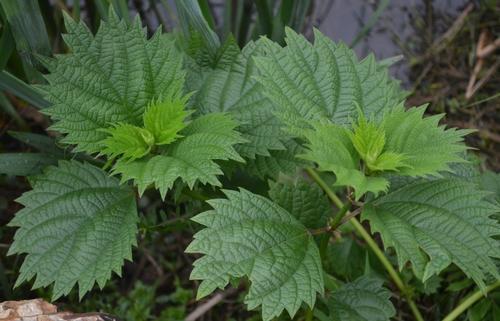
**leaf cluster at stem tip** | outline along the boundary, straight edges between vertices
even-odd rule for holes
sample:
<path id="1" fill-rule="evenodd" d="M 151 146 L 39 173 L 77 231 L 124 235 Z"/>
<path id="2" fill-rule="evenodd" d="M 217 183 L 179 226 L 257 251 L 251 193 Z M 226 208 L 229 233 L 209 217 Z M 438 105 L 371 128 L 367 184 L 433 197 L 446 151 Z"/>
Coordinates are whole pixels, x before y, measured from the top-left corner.
<path id="1" fill-rule="evenodd" d="M 151 102 L 146 108 L 143 117 L 143 127 L 136 126 L 126 123 L 117 123 L 108 128 L 100 130 L 109 135 L 101 142 L 102 146 L 101 154 L 113 158 L 120 157 L 121 160 L 130 161 L 146 156 L 157 146 L 169 145 L 182 136 L 179 133 L 186 125 L 185 119 L 193 112 L 185 111 L 185 104 L 189 98 L 189 94 L 183 97 L 171 97 L 164 99 L 161 98 Z"/>

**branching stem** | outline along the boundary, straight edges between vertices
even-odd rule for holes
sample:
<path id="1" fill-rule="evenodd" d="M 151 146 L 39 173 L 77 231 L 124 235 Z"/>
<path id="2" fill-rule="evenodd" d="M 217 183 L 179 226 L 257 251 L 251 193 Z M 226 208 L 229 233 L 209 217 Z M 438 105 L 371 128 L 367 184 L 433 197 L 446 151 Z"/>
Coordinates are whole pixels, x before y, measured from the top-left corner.
<path id="1" fill-rule="evenodd" d="M 397 287 L 405 297 L 414 316 L 417 321 L 424 321 L 424 320 L 417 306 L 411 297 L 411 294 L 408 288 L 404 283 L 399 274 L 394 268 L 381 249 L 380 249 L 375 241 L 358 220 L 353 215 L 349 221 L 355 229 L 361 236 L 385 268 Z M 324 191 L 332 202 L 340 209 L 344 208 L 344 204 L 338 196 L 332 191 L 328 185 L 318 174 L 314 169 L 309 168 L 305 169 L 310 176 Z M 351 212 L 347 211 L 347 216 L 349 216 Z M 452 319 L 442 321 L 451 321 Z"/>

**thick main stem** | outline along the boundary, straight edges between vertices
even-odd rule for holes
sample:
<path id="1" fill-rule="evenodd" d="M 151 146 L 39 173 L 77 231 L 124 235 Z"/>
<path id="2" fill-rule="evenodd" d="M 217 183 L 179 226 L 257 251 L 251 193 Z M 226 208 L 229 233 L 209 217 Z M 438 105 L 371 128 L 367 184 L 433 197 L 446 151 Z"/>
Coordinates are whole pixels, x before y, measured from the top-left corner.
<path id="1" fill-rule="evenodd" d="M 405 297 L 414 316 L 417 321 L 424 321 L 424 320 L 418 308 L 412 298 L 406 286 L 396 270 L 394 268 L 383 252 L 378 246 L 375 241 L 356 218 L 352 217 L 349 221 L 355 229 L 361 236 L 380 261 L 398 288 Z M 336 194 L 332 191 L 328 185 L 318 174 L 314 169 L 309 168 L 305 170 L 310 176 L 324 191 L 332 202 L 340 209 L 344 208 L 344 204 Z M 445 321 L 451 321 L 452 319 Z"/>
<path id="2" fill-rule="evenodd" d="M 478 290 L 463 301 L 441 321 L 452 321 L 454 320 L 474 304 L 482 298 L 489 292 L 495 289 L 500 287 L 500 281 L 498 281 L 485 288 L 486 291 Z"/>

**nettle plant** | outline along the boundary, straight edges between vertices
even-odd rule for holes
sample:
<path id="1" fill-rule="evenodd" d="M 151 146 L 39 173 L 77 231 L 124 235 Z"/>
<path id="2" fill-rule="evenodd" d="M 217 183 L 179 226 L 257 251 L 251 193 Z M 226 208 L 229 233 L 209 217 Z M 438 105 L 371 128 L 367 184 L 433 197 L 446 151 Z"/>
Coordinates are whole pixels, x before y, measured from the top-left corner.
<path id="1" fill-rule="evenodd" d="M 500 276 L 495 260 L 500 258 L 500 224 L 491 217 L 500 209 L 486 198 L 473 179 L 465 158 L 464 131 L 439 125 L 441 115 L 425 117 L 425 106 L 404 108 L 405 92 L 388 76 L 386 63 L 377 63 L 372 54 L 360 62 L 346 45 L 334 43 L 316 30 L 314 44 L 288 29 L 285 47 L 263 38 L 240 49 L 231 38 L 211 57 L 202 49 L 186 48 L 177 36 L 156 32 L 149 40 L 138 18 L 129 26 L 112 12 L 94 36 L 84 24 L 65 17 L 67 33 L 63 37 L 71 52 L 50 58 L 39 57 L 48 70 L 47 84 L 39 87 L 52 106 L 43 111 L 54 121 L 51 129 L 62 134 L 61 143 L 72 146 L 75 153 L 91 155 L 102 163 L 63 160 L 30 179 L 33 188 L 17 199 L 24 207 L 9 224 L 18 228 L 9 254 L 26 254 L 17 284 L 34 279 L 33 289 L 53 285 L 53 300 L 68 294 L 77 283 L 81 298 L 97 284 L 102 288 L 114 272 L 120 274 L 125 259 L 131 260 L 138 233 L 137 199 L 147 190 L 157 189 L 162 199 L 173 198 L 187 190 L 221 196 L 207 201 L 211 208 L 191 218 L 201 226 L 185 252 L 198 254 L 190 278 L 199 281 L 198 300 L 241 279 L 247 280 L 248 293 L 244 299 L 248 309 L 260 308 L 263 320 L 271 320 L 286 311 L 293 318 L 301 307 L 321 320 L 387 320 L 396 314 L 388 290 L 384 288 L 382 279 L 367 275 L 351 280 L 335 279 L 324 270 L 332 259 L 327 248 L 339 240 L 333 236 L 347 230 L 363 239 L 389 273 L 417 320 L 423 320 L 407 286 L 369 233 L 379 233 L 384 246 L 391 249 L 400 269 L 409 269 L 423 283 L 453 264 L 482 289 Z M 235 172 L 258 181 L 254 187 L 223 189 L 223 183 L 237 184 Z"/>

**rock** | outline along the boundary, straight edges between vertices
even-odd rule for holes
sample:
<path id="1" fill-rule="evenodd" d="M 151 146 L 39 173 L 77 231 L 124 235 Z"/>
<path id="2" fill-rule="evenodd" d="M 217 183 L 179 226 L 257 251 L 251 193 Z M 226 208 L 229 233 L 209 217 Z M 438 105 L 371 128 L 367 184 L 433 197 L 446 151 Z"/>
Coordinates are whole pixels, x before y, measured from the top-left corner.
<path id="1" fill-rule="evenodd" d="M 110 315 L 99 313 L 91 313 L 75 314 L 68 312 L 58 312 L 57 307 L 41 299 L 33 299 L 35 300 L 13 301 L 0 302 L 0 321 L 120 321 L 120 320 Z"/>

